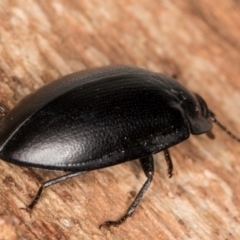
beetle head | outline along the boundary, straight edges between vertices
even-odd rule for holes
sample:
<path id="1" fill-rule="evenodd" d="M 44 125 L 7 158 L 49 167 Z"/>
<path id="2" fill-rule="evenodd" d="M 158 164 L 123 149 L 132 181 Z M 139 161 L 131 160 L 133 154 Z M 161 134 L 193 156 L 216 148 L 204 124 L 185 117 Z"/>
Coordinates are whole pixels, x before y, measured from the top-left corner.
<path id="1" fill-rule="evenodd" d="M 215 115 L 212 111 L 208 109 L 206 102 L 202 99 L 202 97 L 197 94 L 195 94 L 196 98 L 198 99 L 199 105 L 201 109 L 202 115 L 207 118 L 209 119 L 220 127 L 223 131 L 227 133 L 230 137 L 238 142 L 240 142 L 240 138 L 236 136 L 236 135 L 231 132 L 223 125 L 216 119 Z M 214 138 L 214 134 L 213 136 L 211 133 L 207 135 L 209 136 L 207 137 Z"/>
<path id="2" fill-rule="evenodd" d="M 192 92 L 182 90 L 177 92 L 176 94 L 179 100 L 179 102 L 182 108 L 186 114 L 190 124 L 191 132 L 193 134 L 200 134 L 211 131 L 212 125 L 212 124 L 209 118 L 209 110 L 206 103 L 198 94 L 193 93 Z"/>
<path id="3" fill-rule="evenodd" d="M 210 131 L 212 127 L 212 123 L 209 118 L 208 116 L 209 112 L 208 108 L 204 100 L 197 94 L 195 94 L 189 91 L 183 86 L 179 83 L 173 79 L 166 76 L 162 74 L 158 74 L 158 75 L 161 79 L 168 87 L 168 89 L 171 93 L 172 94 L 168 94 L 175 99 L 182 110 L 185 116 L 188 120 L 189 122 L 189 126 L 192 134 L 200 134 L 205 133 Z"/>

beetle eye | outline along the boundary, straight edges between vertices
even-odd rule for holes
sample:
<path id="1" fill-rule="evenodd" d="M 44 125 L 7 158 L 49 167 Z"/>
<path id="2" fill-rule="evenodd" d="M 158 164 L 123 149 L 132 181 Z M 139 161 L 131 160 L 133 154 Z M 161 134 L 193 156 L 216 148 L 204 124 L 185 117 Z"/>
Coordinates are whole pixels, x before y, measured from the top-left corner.
<path id="1" fill-rule="evenodd" d="M 210 117 L 209 116 L 209 111 L 207 105 L 203 99 L 199 95 L 195 93 L 195 95 L 198 101 L 198 106 L 196 108 L 200 107 L 198 108 L 200 108 L 200 112 L 202 115 L 203 116 L 206 118 Z"/>

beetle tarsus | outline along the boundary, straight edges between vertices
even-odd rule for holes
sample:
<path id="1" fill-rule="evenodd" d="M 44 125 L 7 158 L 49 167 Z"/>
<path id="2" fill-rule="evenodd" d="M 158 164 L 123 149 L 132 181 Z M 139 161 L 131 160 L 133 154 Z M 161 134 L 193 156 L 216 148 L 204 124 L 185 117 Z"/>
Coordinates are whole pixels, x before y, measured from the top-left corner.
<path id="1" fill-rule="evenodd" d="M 26 211 L 30 216 L 31 219 L 32 215 L 32 209 L 31 209 L 27 206 L 28 207 L 23 207 L 19 209 Z"/>
<path id="2" fill-rule="evenodd" d="M 100 229 L 103 227 L 105 227 L 109 229 L 111 227 L 117 227 L 123 223 L 130 215 L 124 215 L 122 218 L 117 221 L 107 221 L 100 225 L 99 228 Z"/>
<path id="3" fill-rule="evenodd" d="M 43 190 L 45 187 L 44 188 L 44 184 L 45 183 L 41 184 L 40 188 L 39 188 L 37 193 L 35 197 L 31 203 L 31 205 L 30 203 L 27 207 L 28 210 L 29 208 L 29 211 L 33 211 L 32 210 L 37 203 L 41 195 Z"/>
<path id="4" fill-rule="evenodd" d="M 165 159 L 167 163 L 168 168 L 167 173 L 168 173 L 168 177 L 171 178 L 173 174 L 173 165 L 170 154 L 168 149 L 165 149 L 164 152 Z"/>

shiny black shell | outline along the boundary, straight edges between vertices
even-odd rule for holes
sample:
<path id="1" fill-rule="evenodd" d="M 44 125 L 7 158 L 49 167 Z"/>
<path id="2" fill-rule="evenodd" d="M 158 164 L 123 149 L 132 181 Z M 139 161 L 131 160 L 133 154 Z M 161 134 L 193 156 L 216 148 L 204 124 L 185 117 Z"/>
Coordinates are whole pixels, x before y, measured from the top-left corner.
<path id="1" fill-rule="evenodd" d="M 84 71 L 65 76 L 44 86 L 26 97 L 3 118 L 0 124 L 0 158 L 6 161 L 25 166 L 53 170 L 76 171 L 97 169 L 148 156 L 170 147 L 188 138 L 190 133 L 199 134 L 209 131 L 212 125 L 204 114 L 204 108 L 198 95 L 192 93 L 174 80 L 161 74 L 134 67 L 122 66 L 116 66 Z"/>

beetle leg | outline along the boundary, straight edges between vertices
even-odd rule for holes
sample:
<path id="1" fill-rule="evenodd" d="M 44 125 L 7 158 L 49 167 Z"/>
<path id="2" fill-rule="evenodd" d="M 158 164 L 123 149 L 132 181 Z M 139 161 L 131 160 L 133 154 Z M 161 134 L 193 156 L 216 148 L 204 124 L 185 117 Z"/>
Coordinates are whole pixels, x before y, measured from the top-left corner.
<path id="1" fill-rule="evenodd" d="M 142 168 L 147 178 L 147 179 L 142 187 L 138 193 L 136 197 L 128 209 L 125 215 L 118 220 L 116 221 L 108 221 L 100 225 L 99 228 L 103 227 L 104 226 L 108 227 L 113 226 L 118 226 L 124 222 L 128 217 L 132 215 L 138 205 L 144 194 L 150 185 L 152 181 L 154 172 L 154 168 L 153 157 L 151 156 L 143 158 L 141 158 L 140 161 Z"/>
<path id="2" fill-rule="evenodd" d="M 171 178 L 173 174 L 172 173 L 173 169 L 173 165 L 170 154 L 168 150 L 169 149 L 167 149 L 163 151 L 164 153 L 165 159 L 167 163 L 168 169 L 167 173 L 168 171 L 168 177 Z"/>
<path id="3" fill-rule="evenodd" d="M 32 210 L 37 203 L 41 195 L 43 190 L 48 187 L 61 182 L 74 177 L 85 173 L 88 171 L 83 171 L 81 172 L 73 172 L 60 177 L 55 178 L 41 183 L 41 185 L 35 197 L 31 203 L 27 208 L 28 210 Z"/>
<path id="4" fill-rule="evenodd" d="M 206 133 L 207 137 L 211 139 L 214 139 L 215 137 L 211 130 L 207 132 Z"/>
<path id="5" fill-rule="evenodd" d="M 2 119 L 8 112 L 7 108 L 1 105 L 0 106 L 0 122 Z"/>

